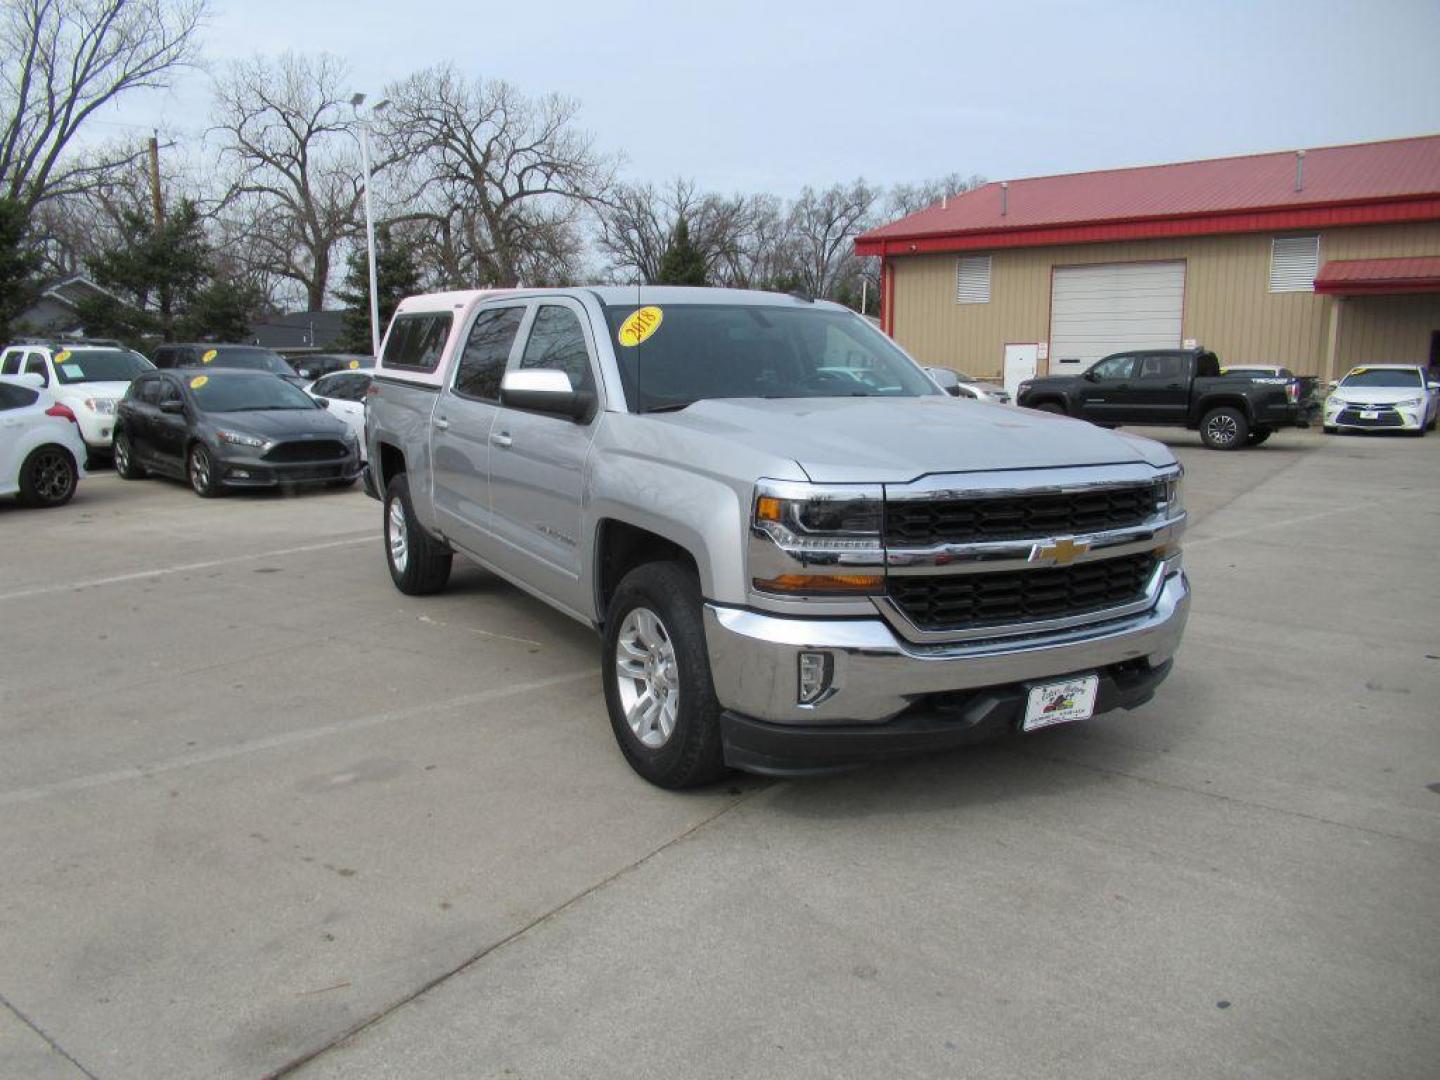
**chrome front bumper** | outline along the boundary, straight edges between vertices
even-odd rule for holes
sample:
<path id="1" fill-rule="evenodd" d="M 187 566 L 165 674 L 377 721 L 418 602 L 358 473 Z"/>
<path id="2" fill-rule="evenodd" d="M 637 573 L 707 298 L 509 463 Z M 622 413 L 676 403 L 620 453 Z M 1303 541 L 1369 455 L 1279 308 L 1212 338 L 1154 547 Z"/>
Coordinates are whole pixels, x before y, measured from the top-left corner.
<path id="1" fill-rule="evenodd" d="M 1003 640 L 917 645 L 900 638 L 883 619 L 791 618 L 707 603 L 704 615 L 709 658 L 717 695 L 724 709 L 743 716 L 776 724 L 816 726 L 885 723 L 924 695 L 1003 686 L 1097 669 L 1145 658 L 1153 668 L 1164 664 L 1177 650 L 1189 609 L 1189 585 L 1182 570 L 1166 578 L 1154 606 L 1142 613 L 1062 631 Z M 798 704 L 799 653 L 826 652 L 834 659 L 831 689 L 816 705 Z"/>

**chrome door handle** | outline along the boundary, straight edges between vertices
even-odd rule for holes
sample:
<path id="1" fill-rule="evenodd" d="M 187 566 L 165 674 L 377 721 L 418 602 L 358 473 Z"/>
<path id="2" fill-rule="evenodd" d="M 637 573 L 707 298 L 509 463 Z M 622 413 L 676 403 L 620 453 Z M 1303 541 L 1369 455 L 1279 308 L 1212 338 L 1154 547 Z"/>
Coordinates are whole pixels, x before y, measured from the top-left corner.
<path id="1" fill-rule="evenodd" d="M 448 420 L 443 417 L 432 418 L 432 425 L 439 430 L 448 430 L 450 425 Z"/>
<path id="2" fill-rule="evenodd" d="M 508 432 L 502 432 L 498 433 L 492 433 L 489 440 L 494 444 L 501 447 L 510 447 L 512 444 L 512 439 Z"/>

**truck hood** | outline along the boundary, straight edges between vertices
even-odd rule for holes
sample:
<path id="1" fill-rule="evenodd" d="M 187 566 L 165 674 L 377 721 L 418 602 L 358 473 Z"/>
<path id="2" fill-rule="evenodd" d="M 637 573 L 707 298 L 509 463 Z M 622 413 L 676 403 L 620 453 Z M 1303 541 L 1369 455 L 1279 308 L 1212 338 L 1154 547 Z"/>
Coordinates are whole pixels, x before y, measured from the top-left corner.
<path id="1" fill-rule="evenodd" d="M 1174 460 L 1167 448 L 1152 441 L 1101 429 L 1083 421 L 999 405 L 939 396 L 908 398 L 715 399 L 698 402 L 679 412 L 654 415 L 653 420 L 737 442 L 795 462 L 816 483 L 904 483 L 927 474 L 1146 462 L 1160 467 Z"/>

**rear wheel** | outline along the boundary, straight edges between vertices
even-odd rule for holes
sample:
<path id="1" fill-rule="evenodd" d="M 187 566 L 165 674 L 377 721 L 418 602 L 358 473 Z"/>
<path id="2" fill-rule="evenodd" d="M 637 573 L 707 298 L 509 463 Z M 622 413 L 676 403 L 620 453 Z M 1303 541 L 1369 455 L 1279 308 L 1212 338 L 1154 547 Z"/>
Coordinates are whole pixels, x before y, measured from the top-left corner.
<path id="1" fill-rule="evenodd" d="M 422 595 L 438 592 L 446 586 L 452 567 L 453 556 L 448 547 L 428 534 L 415 518 L 409 494 L 406 474 L 400 473 L 391 480 L 388 486 L 384 505 L 384 538 L 388 565 L 393 582 L 400 591 L 408 595 Z"/>
<path id="2" fill-rule="evenodd" d="M 221 494 L 221 488 L 216 478 L 214 461 L 204 444 L 198 442 L 193 444 L 187 456 L 187 475 L 193 491 L 202 498 L 212 498 Z"/>
<path id="3" fill-rule="evenodd" d="M 113 448 L 114 462 L 117 473 L 122 478 L 128 480 L 143 479 L 146 475 L 146 470 L 135 460 L 133 447 L 128 433 L 122 430 L 115 433 Z"/>
<path id="4" fill-rule="evenodd" d="M 602 674 L 607 708 L 617 742 L 628 763 L 642 777 L 659 786 L 676 790 L 715 780 L 726 772 L 720 730 L 720 706 L 714 690 L 705 641 L 699 583 L 692 568 L 671 562 L 655 562 L 636 567 L 622 579 L 610 603 L 606 620 Z"/>
<path id="5" fill-rule="evenodd" d="M 24 506 L 46 508 L 58 507 L 70 501 L 76 490 L 78 471 L 74 457 L 62 446 L 50 444 L 36 448 L 26 458 L 21 467 L 19 479 L 19 500 Z"/>
<path id="6" fill-rule="evenodd" d="M 1203 443 L 1209 448 L 1219 450 L 1236 450 L 1246 445 L 1249 434 L 1249 425 L 1243 413 L 1232 407 L 1225 406 L 1213 409 L 1205 415 L 1201 422 L 1200 431 Z"/>

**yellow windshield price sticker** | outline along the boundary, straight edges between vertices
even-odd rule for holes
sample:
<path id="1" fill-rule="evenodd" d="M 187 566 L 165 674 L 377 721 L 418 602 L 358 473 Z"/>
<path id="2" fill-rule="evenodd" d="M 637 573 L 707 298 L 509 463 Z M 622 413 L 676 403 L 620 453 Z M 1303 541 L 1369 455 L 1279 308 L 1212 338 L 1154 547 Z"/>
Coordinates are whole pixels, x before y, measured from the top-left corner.
<path id="1" fill-rule="evenodd" d="M 70 350 L 63 350 L 56 354 L 53 359 L 55 364 L 62 364 L 68 360 L 71 355 Z"/>
<path id="2" fill-rule="evenodd" d="M 623 347 L 635 347 L 651 337 L 659 328 L 663 320 L 663 312 L 660 307 L 648 306 L 637 310 L 624 320 L 617 332 L 617 341 Z"/>
<path id="3" fill-rule="evenodd" d="M 348 365 L 349 369 L 354 370 L 358 369 L 360 366 L 360 362 L 357 360 L 351 360 Z"/>
<path id="4" fill-rule="evenodd" d="M 199 389 L 206 385 L 209 380 L 209 376 L 197 376 L 190 380 L 189 385 L 191 389 Z"/>
<path id="5" fill-rule="evenodd" d="M 212 349 L 204 353 L 201 358 L 202 363 L 210 363 L 215 359 L 218 354 L 218 350 Z"/>
<path id="6" fill-rule="evenodd" d="M 1352 374 L 1359 375 L 1367 373 L 1369 369 L 1366 367 L 1355 367 L 1351 373 Z"/>

